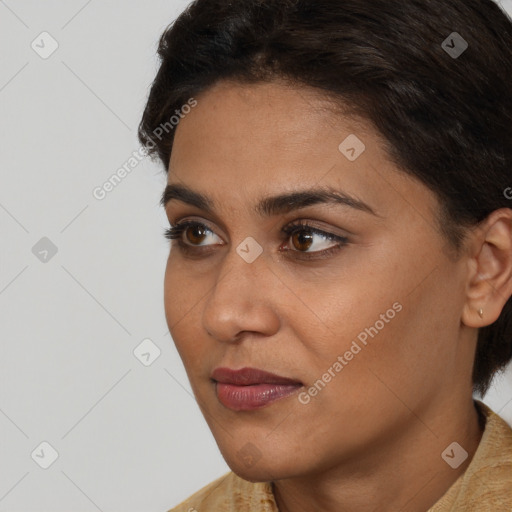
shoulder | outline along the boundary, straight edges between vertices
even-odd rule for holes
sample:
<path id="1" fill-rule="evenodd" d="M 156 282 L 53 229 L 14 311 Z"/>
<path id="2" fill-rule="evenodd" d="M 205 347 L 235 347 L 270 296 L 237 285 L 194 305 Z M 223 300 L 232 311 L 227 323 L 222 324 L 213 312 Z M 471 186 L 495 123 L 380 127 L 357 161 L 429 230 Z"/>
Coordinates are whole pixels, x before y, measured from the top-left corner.
<path id="1" fill-rule="evenodd" d="M 279 512 L 274 500 L 271 483 L 255 483 L 244 480 L 232 472 L 231 471 L 219 478 L 202 488 L 168 512 L 245 512 L 250 509 L 253 512 Z"/>
<path id="2" fill-rule="evenodd" d="M 482 438 L 473 458 L 465 472 L 454 484 L 445 495 L 429 512 L 454 511 L 463 510 L 467 512 L 483 512 L 512 510 L 512 429 L 507 422 L 482 402 L 476 401 L 478 407 L 485 417 L 486 423 Z"/>
<path id="3" fill-rule="evenodd" d="M 462 491 L 466 493 L 468 501 L 472 503 L 480 503 L 493 506 L 493 510 L 512 510 L 512 429 L 506 421 L 480 401 L 479 405 L 486 416 L 486 426 L 481 443 L 481 452 L 476 454 L 473 466 L 468 468 L 468 477 L 462 486 Z"/>

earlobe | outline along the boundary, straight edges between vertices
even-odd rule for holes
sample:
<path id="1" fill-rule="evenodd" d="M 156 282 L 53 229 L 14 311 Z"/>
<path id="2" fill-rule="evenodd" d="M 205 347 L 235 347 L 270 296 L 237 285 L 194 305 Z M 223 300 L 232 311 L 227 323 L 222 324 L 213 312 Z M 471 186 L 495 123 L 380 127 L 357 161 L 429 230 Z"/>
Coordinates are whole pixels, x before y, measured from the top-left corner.
<path id="1" fill-rule="evenodd" d="M 489 318 L 484 312 L 484 308 L 480 308 L 476 309 L 471 307 L 468 303 L 465 303 L 462 315 L 462 320 L 463 324 L 469 327 L 478 328 L 484 327 L 494 322 L 495 320 L 489 322 Z"/>
<path id="2" fill-rule="evenodd" d="M 490 325 L 498 319 L 506 303 L 512 295 L 512 209 L 504 208 L 493 212 L 483 221 L 474 234 L 473 254 L 469 263 L 470 269 L 468 276 L 466 299 L 462 315 L 462 322 L 469 327 L 479 328 Z"/>

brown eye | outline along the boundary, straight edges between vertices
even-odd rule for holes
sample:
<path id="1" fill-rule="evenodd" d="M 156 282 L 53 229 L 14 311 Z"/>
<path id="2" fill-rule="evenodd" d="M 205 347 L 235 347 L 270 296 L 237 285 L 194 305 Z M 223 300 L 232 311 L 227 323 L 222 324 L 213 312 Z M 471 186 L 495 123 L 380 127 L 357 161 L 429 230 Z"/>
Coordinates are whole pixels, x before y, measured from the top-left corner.
<path id="1" fill-rule="evenodd" d="M 203 242 L 208 242 L 208 238 L 215 237 L 220 238 L 214 234 L 212 230 L 205 225 L 194 221 L 186 221 L 181 223 L 174 225 L 169 229 L 166 230 L 164 236 L 170 240 L 177 240 L 178 245 L 192 248 L 196 246 L 199 247 L 204 247 L 212 244 L 205 243 Z"/>
<path id="2" fill-rule="evenodd" d="M 348 239 L 346 237 L 323 231 L 310 225 L 303 221 L 298 223 L 289 225 L 282 228 L 283 235 L 286 235 L 288 249 L 283 249 L 298 257 L 302 258 L 309 257 L 324 258 L 333 254 L 348 243 Z"/>
<path id="3" fill-rule="evenodd" d="M 298 231 L 294 233 L 291 237 L 292 242 L 295 248 L 300 251 L 306 251 L 310 248 L 313 243 L 314 236 L 312 232 L 307 230 L 301 230 L 303 231 Z"/>
<path id="4" fill-rule="evenodd" d="M 195 224 L 196 225 L 191 225 L 184 230 L 185 236 L 189 242 L 190 242 L 194 245 L 200 245 L 202 241 L 206 238 L 206 230 L 201 225 Z"/>

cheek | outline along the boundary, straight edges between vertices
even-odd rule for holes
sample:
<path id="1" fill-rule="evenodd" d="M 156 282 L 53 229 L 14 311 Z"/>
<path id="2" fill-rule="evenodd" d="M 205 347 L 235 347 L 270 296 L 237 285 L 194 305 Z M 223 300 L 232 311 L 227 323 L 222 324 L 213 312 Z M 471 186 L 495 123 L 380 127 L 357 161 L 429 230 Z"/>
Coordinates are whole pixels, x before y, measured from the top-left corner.
<path id="1" fill-rule="evenodd" d="M 181 283 L 176 281 L 179 277 L 168 259 L 164 280 L 164 304 L 166 317 L 169 329 L 170 329 L 172 335 L 172 329 L 173 327 L 184 314 L 183 304 L 186 299 L 187 288 L 181 285 Z"/>
<path id="2" fill-rule="evenodd" d="M 362 409 L 370 410 L 383 404 L 397 411 L 402 410 L 404 404 L 413 408 L 438 392 L 453 371 L 450 365 L 455 358 L 453 341 L 457 336 L 457 322 L 455 316 L 450 320 L 437 302 L 436 282 L 432 282 L 430 286 L 419 288 L 412 294 L 391 294 L 385 299 L 365 310 L 364 317 L 359 313 L 358 320 L 349 327 L 344 327 L 342 322 L 338 323 L 340 333 L 347 333 L 338 338 L 338 345 L 330 354 L 330 367 L 339 355 L 343 357 L 342 369 L 338 374 L 343 377 L 333 379 L 334 385 L 328 389 L 324 399 L 335 405 L 341 395 L 350 408 L 358 403 Z"/>
<path id="3" fill-rule="evenodd" d="M 194 345 L 185 341 L 198 337 L 198 333 L 193 333 L 194 327 L 197 323 L 194 319 L 194 315 L 197 315 L 199 305 L 194 308 L 199 299 L 195 297 L 194 287 L 186 285 L 187 279 L 169 257 L 165 273 L 164 282 L 164 299 L 165 315 L 170 334 L 182 359 L 187 359 L 187 352 L 186 347 L 190 347 Z"/>
<path id="4" fill-rule="evenodd" d="M 170 334 L 187 372 L 191 377 L 202 364 L 208 361 L 209 349 L 205 341 L 205 335 L 201 321 L 202 311 L 204 307 L 204 302 L 207 298 L 207 292 L 210 287 L 204 278 L 198 279 L 194 283 L 193 277 L 169 257 L 164 278 L 164 299 L 165 315 Z"/>
<path id="5" fill-rule="evenodd" d="M 318 293 L 306 294 L 309 310 L 303 307 L 301 316 L 290 311 L 289 320 L 297 335 L 303 342 L 315 364 L 316 371 L 322 370 L 336 360 L 337 356 L 341 356 L 352 349 L 353 354 L 346 354 L 350 360 L 361 359 L 362 354 L 372 341 L 395 336 L 397 332 L 396 325 L 403 313 L 403 306 L 399 300 L 403 295 L 384 279 L 380 281 L 370 272 L 354 272 L 350 275 L 333 275 L 318 288 Z M 297 290 L 297 295 L 303 292 Z"/>
<path id="6" fill-rule="evenodd" d="M 437 285 L 431 282 L 418 286 L 417 262 L 411 258 L 408 265 L 389 257 L 382 257 L 378 262 L 376 257 L 371 265 L 346 275 L 341 279 L 341 273 L 322 286 L 322 293 L 316 296 L 312 308 L 317 314 L 289 319 L 296 330 L 296 337 L 303 340 L 305 357 L 309 361 L 307 375 L 310 386 L 319 379 L 329 381 L 327 392 L 322 391 L 320 400 L 339 400 L 340 393 L 349 401 L 357 395 L 357 389 L 373 389 L 377 401 L 393 396 L 387 385 L 392 389 L 399 390 L 409 388 L 425 389 L 425 375 L 431 373 L 436 366 L 439 352 L 445 344 L 438 328 L 438 308 L 432 308 L 432 302 L 438 299 Z"/>
<path id="7" fill-rule="evenodd" d="M 164 279 L 164 305 L 167 322 L 170 330 L 175 326 L 183 326 L 190 323 L 190 317 L 197 313 L 198 303 L 205 292 L 201 293 L 201 282 L 191 283 L 191 276 L 187 272 L 179 263 L 176 256 L 170 255 L 167 262 Z"/>

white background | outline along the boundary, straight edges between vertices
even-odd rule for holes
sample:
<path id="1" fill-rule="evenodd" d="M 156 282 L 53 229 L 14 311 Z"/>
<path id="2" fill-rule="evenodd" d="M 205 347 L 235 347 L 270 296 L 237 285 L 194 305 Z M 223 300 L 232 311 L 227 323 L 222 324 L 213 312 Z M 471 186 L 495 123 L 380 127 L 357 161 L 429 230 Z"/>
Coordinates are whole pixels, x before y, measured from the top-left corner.
<path id="1" fill-rule="evenodd" d="M 148 90 L 157 68 L 156 43 L 163 30 L 189 2 L 182 0 L 125 1 L 73 0 L 0 0 L 0 232 L 2 237 L 0 275 L 0 329 L 2 344 L 0 363 L 0 512 L 87 511 L 165 511 L 228 470 L 191 393 L 189 383 L 168 331 L 163 311 L 163 276 L 169 245 L 162 235 L 166 220 L 158 203 L 167 177 L 157 164 L 145 159 L 103 200 L 94 199 L 92 191 L 106 181 L 139 149 L 136 132 Z M 497 381 L 484 400 L 512 424 L 512 374 L 510 370 Z M 149 367 L 142 364 L 134 355 L 133 350 L 148 337 L 162 353 Z M 59 252 L 42 263 L 31 250 L 42 237 L 48 237 Z M 45 60 L 30 47 L 33 41 L 48 52 L 52 40 L 39 37 L 47 31 L 58 44 L 58 49 Z M 46 470 L 35 462 L 50 461 L 51 450 L 43 445 L 44 440 L 58 452 L 58 459 Z M 512 1 L 502 2 L 511 13 Z"/>

